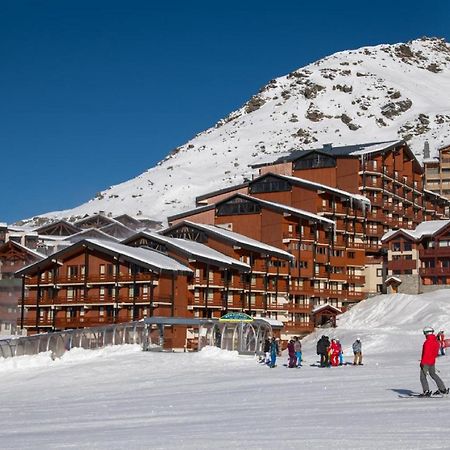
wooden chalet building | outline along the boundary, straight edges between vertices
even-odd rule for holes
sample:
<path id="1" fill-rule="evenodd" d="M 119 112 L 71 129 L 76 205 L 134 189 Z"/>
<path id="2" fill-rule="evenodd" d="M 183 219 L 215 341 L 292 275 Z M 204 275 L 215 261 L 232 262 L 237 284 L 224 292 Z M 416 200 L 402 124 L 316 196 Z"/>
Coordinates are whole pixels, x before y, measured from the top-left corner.
<path id="1" fill-rule="evenodd" d="M 385 234 L 382 239 L 386 251 L 387 283 L 396 292 L 415 294 L 436 289 L 445 286 L 450 286 L 450 220 L 427 221 L 417 226 L 415 230 L 403 229 L 393 230 Z"/>
<path id="2" fill-rule="evenodd" d="M 22 314 L 19 325 L 31 333 L 110 324 L 130 321 L 153 315 L 162 316 L 185 316 L 187 309 L 187 277 L 192 273 L 189 268 L 163 254 L 147 249 L 135 248 L 111 241 L 87 239 L 75 243 L 69 247 L 18 271 L 17 275 L 22 277 L 22 291 L 27 293 L 21 298 Z"/>
<path id="3" fill-rule="evenodd" d="M 347 251 L 343 245 L 340 249 L 334 246 L 336 235 L 335 222 L 325 217 L 283 204 L 241 194 L 235 194 L 230 197 L 214 205 L 214 223 L 220 226 L 291 253 L 295 259 L 287 268 L 288 285 L 285 294 L 291 303 L 290 307 L 300 309 L 304 315 L 298 314 L 296 318 L 311 326 L 310 313 L 314 307 L 324 304 L 329 304 L 339 309 L 347 307 L 365 297 L 363 290 L 365 255 L 363 245 Z M 354 203 L 367 206 L 368 202 L 361 197 L 354 195 Z M 185 219 L 197 220 L 197 208 L 190 216 L 184 215 Z M 286 204 L 291 202 L 289 188 L 284 191 Z M 293 330 L 301 325 L 293 318 L 291 325 Z M 317 192 L 311 195 L 311 202 L 316 203 Z M 285 186 L 286 179 L 282 180 L 278 178 L 276 182 Z M 255 182 L 254 191 L 260 190 Z M 249 184 L 250 192 L 253 184 Z M 210 215 L 212 210 L 208 209 Z"/>
<path id="4" fill-rule="evenodd" d="M 251 271 L 251 265 L 228 256 L 197 241 L 169 237 L 159 234 L 143 231 L 127 239 L 123 243 L 127 245 L 150 248 L 167 255 L 192 269 L 192 275 L 188 279 L 188 309 L 193 311 L 193 317 L 218 318 L 230 311 L 244 311 L 249 313 L 256 308 L 256 304 L 245 296 L 244 283 L 247 278 L 246 274 Z"/>
<path id="5" fill-rule="evenodd" d="M 236 306 L 244 305 L 243 311 L 257 317 L 264 317 L 283 321 L 284 325 L 283 332 L 305 334 L 313 330 L 314 326 L 311 314 L 313 306 L 307 299 L 298 297 L 290 291 L 291 287 L 290 278 L 291 268 L 294 264 L 295 257 L 288 252 L 276 247 L 235 232 L 223 227 L 186 221 L 174 225 L 163 231 L 164 235 L 203 242 L 208 246 L 234 258 L 247 263 L 250 267 L 250 271 L 240 281 L 240 293 L 241 299 Z"/>
<path id="6" fill-rule="evenodd" d="M 438 157 L 432 159 L 428 157 L 424 159 L 425 181 L 426 188 L 430 191 L 445 198 L 450 199 L 450 145 L 447 145 L 438 149 Z"/>
<path id="7" fill-rule="evenodd" d="M 367 217 L 366 233 L 372 244 L 381 247 L 380 237 L 390 229 L 403 227 L 411 230 L 423 221 L 440 219 L 448 215 L 449 201 L 444 198 L 424 188 L 424 170 L 404 140 L 338 147 L 324 145 L 322 149 L 297 151 L 292 152 L 289 156 L 278 159 L 271 164 L 260 166 L 260 173 L 273 172 L 307 179 L 352 193 L 363 195 L 370 200 L 372 206 Z"/>
<path id="8" fill-rule="evenodd" d="M 22 287 L 20 281 L 15 276 L 15 272 L 36 261 L 43 259 L 44 256 L 35 251 L 24 246 L 12 240 L 9 240 L 0 246 L 0 335 L 12 335 L 16 333 L 16 327 L 19 314 L 18 302 L 21 297 L 22 291 Z"/>

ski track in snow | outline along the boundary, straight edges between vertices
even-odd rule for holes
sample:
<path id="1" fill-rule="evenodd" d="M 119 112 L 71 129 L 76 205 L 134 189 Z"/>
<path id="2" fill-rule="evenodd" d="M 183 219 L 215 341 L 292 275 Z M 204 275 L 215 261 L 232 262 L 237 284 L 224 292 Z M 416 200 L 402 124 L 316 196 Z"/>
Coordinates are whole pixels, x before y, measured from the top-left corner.
<path id="1" fill-rule="evenodd" d="M 297 369 L 288 369 L 282 365 L 288 360 L 285 351 L 274 370 L 259 364 L 255 358 L 209 347 L 198 353 L 143 353 L 138 345 L 121 346 L 92 351 L 75 349 L 54 361 L 46 354 L 0 360 L 2 390 L 0 440 L 2 449 L 68 448 L 85 449 L 208 449 L 213 448 L 276 449 L 448 449 L 449 407 L 450 398 L 434 399 L 402 399 L 398 396 L 420 391 L 419 362 L 423 337 L 421 331 L 425 324 L 450 331 L 450 315 L 448 311 L 448 289 L 420 296 L 390 295 L 374 297 L 362 302 L 340 317 L 336 329 L 318 330 L 303 340 L 304 367 Z M 358 335 L 362 339 L 364 367 L 321 368 L 310 366 L 318 361 L 314 347 L 319 336 L 324 333 L 341 338 L 346 362 L 352 361 L 351 344 Z M 450 383 L 450 355 L 437 359 L 437 367 L 445 383 Z"/>

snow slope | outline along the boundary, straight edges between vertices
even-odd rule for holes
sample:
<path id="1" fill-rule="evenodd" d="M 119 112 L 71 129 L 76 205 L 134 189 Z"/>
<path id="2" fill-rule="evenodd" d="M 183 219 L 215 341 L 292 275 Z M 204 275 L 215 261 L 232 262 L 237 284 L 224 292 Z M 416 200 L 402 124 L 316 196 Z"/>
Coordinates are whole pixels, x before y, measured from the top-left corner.
<path id="1" fill-rule="evenodd" d="M 204 449 L 208 448 L 271 449 L 447 449 L 450 420 L 448 413 L 450 399 L 400 399 L 399 394 L 419 390 L 419 360 L 423 337 L 421 330 L 425 324 L 450 331 L 450 315 L 448 311 L 448 290 L 418 296 L 392 295 L 374 297 L 359 304 L 339 319 L 338 328 L 328 331 L 342 340 L 347 361 L 351 360 L 351 344 L 358 334 L 363 344 L 364 366 L 347 366 L 325 369 L 316 367 L 315 343 L 323 329 L 303 340 L 305 364 L 301 369 L 287 369 L 281 364 L 287 360 L 285 354 L 273 370 L 259 363 L 253 358 L 209 348 L 199 353 L 144 353 L 136 346 L 114 347 L 96 351 L 73 350 L 54 362 L 46 355 L 0 360 L 0 372 L 2 380 L 2 401 L 0 405 L 0 440 L 2 449 L 66 448 L 89 449 Z M 438 359 L 437 366 L 445 383 L 450 383 L 450 355 Z"/>
<path id="2" fill-rule="evenodd" d="M 171 215 L 193 207 L 196 196 L 241 182 L 255 173 L 248 165 L 272 160 L 294 149 L 320 147 L 323 143 L 349 144 L 406 139 L 415 153 L 421 158 L 424 142 L 428 140 L 432 156 L 441 145 L 450 143 L 450 96 L 444 94 L 450 91 L 450 45 L 443 40 L 423 38 L 403 44 L 382 45 L 337 53 L 269 82 L 241 108 L 173 151 L 162 162 L 135 178 L 100 192 L 90 201 L 70 210 L 44 214 L 49 218 L 74 218 L 101 211 L 115 215 L 123 213 L 145 216 L 160 221 Z"/>

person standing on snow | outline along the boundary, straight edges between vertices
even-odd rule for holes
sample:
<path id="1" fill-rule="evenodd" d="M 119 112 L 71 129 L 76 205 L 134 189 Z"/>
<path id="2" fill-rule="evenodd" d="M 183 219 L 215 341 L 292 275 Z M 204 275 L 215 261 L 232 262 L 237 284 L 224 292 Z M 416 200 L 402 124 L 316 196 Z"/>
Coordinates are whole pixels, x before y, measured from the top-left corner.
<path id="1" fill-rule="evenodd" d="M 301 367 L 302 357 L 302 346 L 301 342 L 297 336 L 295 337 L 294 338 L 294 349 L 296 357 L 296 361 L 297 367 Z"/>
<path id="2" fill-rule="evenodd" d="M 362 344 L 360 338 L 357 338 L 353 344 L 352 347 L 354 354 L 354 360 L 353 365 L 362 365 Z"/>
<path id="3" fill-rule="evenodd" d="M 426 327 L 422 330 L 425 336 L 425 341 L 423 345 L 420 366 L 420 381 L 422 386 L 423 392 L 422 396 L 428 397 L 432 395 L 444 394 L 448 394 L 449 390 L 444 384 L 440 377 L 436 374 L 435 363 L 436 358 L 439 352 L 439 343 L 434 333 L 434 329 L 430 327 Z M 427 377 L 428 373 L 435 382 L 438 388 L 433 394 L 429 388 Z"/>
<path id="4" fill-rule="evenodd" d="M 317 344 L 317 354 L 320 355 L 320 366 L 323 367 L 329 367 L 328 353 L 328 349 L 330 345 L 330 342 L 328 336 L 323 335 L 319 340 Z"/>
<path id="5" fill-rule="evenodd" d="M 296 358 L 295 353 L 294 340 L 291 339 L 288 344 L 287 349 L 288 347 L 288 356 L 289 354 L 288 367 L 291 368 L 295 368 L 296 364 Z"/>
<path id="6" fill-rule="evenodd" d="M 268 338 L 266 338 L 264 342 L 264 346 L 263 350 L 265 355 L 265 361 L 264 359 L 265 364 L 269 365 L 270 363 L 271 358 L 270 356 L 271 340 Z"/>
<path id="7" fill-rule="evenodd" d="M 270 363 L 270 367 L 273 368 L 276 366 L 276 359 L 279 352 L 279 348 L 278 343 L 275 337 L 273 337 L 270 346 L 270 354 L 271 358 Z"/>
<path id="8" fill-rule="evenodd" d="M 439 343 L 440 347 L 440 355 L 443 356 L 445 355 L 445 338 L 444 331 L 440 330 L 437 335 L 437 339 Z"/>
<path id="9" fill-rule="evenodd" d="M 331 339 L 331 343 L 329 348 L 330 360 L 332 366 L 338 366 L 339 364 L 339 347 L 337 343 L 336 339 Z"/>
<path id="10" fill-rule="evenodd" d="M 344 362 L 343 359 L 343 353 L 342 346 L 339 339 L 336 339 L 336 343 L 338 348 L 339 353 L 338 355 L 339 361 L 339 365 L 342 366 Z"/>

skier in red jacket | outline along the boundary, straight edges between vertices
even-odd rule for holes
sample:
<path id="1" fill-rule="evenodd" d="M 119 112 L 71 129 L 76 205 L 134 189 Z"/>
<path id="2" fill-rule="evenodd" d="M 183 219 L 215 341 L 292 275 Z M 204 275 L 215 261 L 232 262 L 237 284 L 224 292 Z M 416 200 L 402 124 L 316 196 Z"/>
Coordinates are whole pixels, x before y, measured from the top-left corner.
<path id="1" fill-rule="evenodd" d="M 330 358 L 330 362 L 332 366 L 338 366 L 339 364 L 339 347 L 337 342 L 336 339 L 332 339 L 331 342 L 329 349 Z"/>
<path id="2" fill-rule="evenodd" d="M 427 396 L 443 394 L 448 394 L 449 390 L 445 386 L 440 377 L 436 374 L 435 367 L 435 361 L 439 351 L 439 344 L 435 335 L 432 327 L 425 327 L 423 331 L 426 339 L 423 345 L 420 367 L 421 368 L 420 375 L 420 380 L 423 390 L 423 394 L 420 396 Z M 427 373 L 436 383 L 439 391 L 432 393 L 429 387 L 427 379 Z"/>

